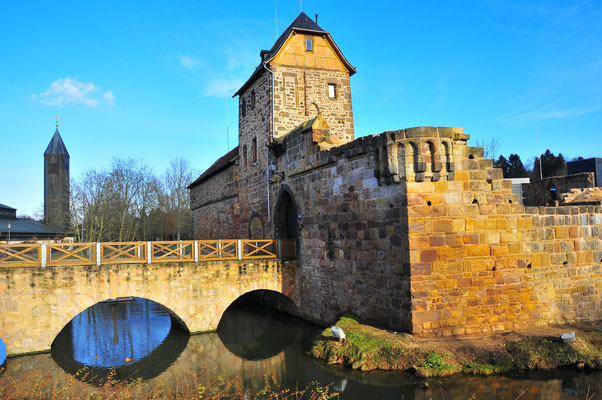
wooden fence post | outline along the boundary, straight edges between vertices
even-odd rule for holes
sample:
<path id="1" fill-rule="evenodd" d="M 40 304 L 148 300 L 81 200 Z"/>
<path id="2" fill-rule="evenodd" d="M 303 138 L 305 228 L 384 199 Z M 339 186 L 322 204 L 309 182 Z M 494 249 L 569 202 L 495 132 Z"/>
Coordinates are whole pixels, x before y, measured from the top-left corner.
<path id="1" fill-rule="evenodd" d="M 98 242 L 94 245 L 96 245 L 96 265 L 99 266 L 101 265 L 101 258 L 102 260 L 101 251 L 101 243 Z"/>
<path id="2" fill-rule="evenodd" d="M 151 264 L 152 262 L 152 250 L 151 243 L 149 240 L 147 243 L 147 264 Z"/>

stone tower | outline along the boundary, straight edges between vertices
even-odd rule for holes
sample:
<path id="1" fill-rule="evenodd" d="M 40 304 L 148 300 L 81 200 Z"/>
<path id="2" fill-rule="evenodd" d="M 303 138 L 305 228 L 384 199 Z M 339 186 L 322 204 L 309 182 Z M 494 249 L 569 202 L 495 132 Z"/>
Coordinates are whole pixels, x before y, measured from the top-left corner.
<path id="1" fill-rule="evenodd" d="M 241 176 L 255 173 L 256 167 L 264 167 L 266 156 L 266 145 L 279 139 L 300 124 L 318 115 L 322 116 L 330 129 L 330 135 L 342 144 L 354 140 L 354 130 L 350 82 L 349 78 L 356 72 L 355 68 L 348 62 L 328 32 L 323 29 L 313 20 L 302 12 L 277 40 L 270 50 L 261 50 L 259 64 L 251 76 L 233 96 L 239 96 L 239 144 Z"/>
<path id="2" fill-rule="evenodd" d="M 69 194 L 70 188 L 69 181 L 70 177 L 69 168 L 69 163 L 70 157 L 68 152 L 59 132 L 58 125 L 58 118 L 57 116 L 56 130 L 49 144 L 44 153 L 44 223 L 63 232 L 67 232 L 70 224 L 69 207 Z"/>

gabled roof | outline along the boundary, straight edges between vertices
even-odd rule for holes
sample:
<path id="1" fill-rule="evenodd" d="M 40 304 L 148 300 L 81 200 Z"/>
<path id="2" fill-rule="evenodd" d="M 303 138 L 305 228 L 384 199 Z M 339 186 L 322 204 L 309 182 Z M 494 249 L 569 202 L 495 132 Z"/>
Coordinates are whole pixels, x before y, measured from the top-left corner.
<path id="1" fill-rule="evenodd" d="M 15 210 L 16 212 L 16 209 L 6 205 L 0 203 L 0 208 L 4 209 Z"/>
<path id="2" fill-rule="evenodd" d="M 55 132 L 49 144 L 44 153 L 44 155 L 64 155 L 68 158 L 70 157 L 65 145 L 60 135 L 59 131 L 57 127 Z"/>
<path id="3" fill-rule="evenodd" d="M 200 177 L 190 184 L 187 188 L 190 189 L 198 185 L 207 180 L 219 172 L 225 169 L 234 163 L 239 154 L 238 146 L 233 149 L 220 158 L 209 167 L 206 171 L 202 173 Z"/>
<path id="4" fill-rule="evenodd" d="M 324 35 L 352 76 L 357 71 L 346 59 L 328 32 L 324 30 L 315 22 L 302 11 L 297 18 L 293 22 L 280 36 L 270 50 L 261 50 L 260 55 L 262 60 L 250 77 L 232 97 L 235 97 L 245 90 L 248 86 L 256 80 L 264 70 L 264 64 L 268 63 L 274 58 L 285 43 L 291 34 L 298 32 L 301 33 L 306 32 L 320 35 Z"/>

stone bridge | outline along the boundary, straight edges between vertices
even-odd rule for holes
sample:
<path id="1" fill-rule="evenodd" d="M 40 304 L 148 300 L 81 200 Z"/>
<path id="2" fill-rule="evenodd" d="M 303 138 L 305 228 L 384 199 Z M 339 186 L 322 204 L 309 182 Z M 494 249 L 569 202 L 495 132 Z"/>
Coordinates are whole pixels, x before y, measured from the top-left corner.
<path id="1" fill-rule="evenodd" d="M 278 259 L 207 261 L 178 263 L 80 265 L 49 267 L 22 267 L 0 268 L 0 337 L 6 342 L 9 354 L 19 354 L 49 350 L 55 337 L 72 318 L 86 309 L 101 301 L 122 296 L 131 296 L 149 299 L 161 304 L 169 310 L 175 322 L 193 334 L 215 330 L 224 311 L 238 298 L 246 293 L 259 290 L 281 293 L 291 300 L 277 304 L 282 310 L 295 314 L 299 305 L 298 284 L 298 270 L 296 262 L 284 262 Z"/>

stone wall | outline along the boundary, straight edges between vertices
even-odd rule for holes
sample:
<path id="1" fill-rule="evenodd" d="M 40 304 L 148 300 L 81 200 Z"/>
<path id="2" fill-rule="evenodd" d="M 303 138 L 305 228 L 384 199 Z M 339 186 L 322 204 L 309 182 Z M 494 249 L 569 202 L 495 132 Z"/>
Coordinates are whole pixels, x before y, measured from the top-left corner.
<path id="1" fill-rule="evenodd" d="M 239 165 L 233 164 L 211 177 L 211 179 L 203 182 L 194 187 L 190 192 L 190 206 L 192 210 L 193 226 L 205 226 L 203 230 L 194 230 L 195 239 L 236 239 L 247 236 L 240 231 L 244 223 L 240 216 L 238 181 Z"/>
<path id="2" fill-rule="evenodd" d="M 494 331 L 513 330 L 535 325 L 557 324 L 583 320 L 601 320 L 602 292 L 602 209 L 598 207 L 525 207 L 519 204 L 509 181 L 502 180 L 501 170 L 490 167 L 490 160 L 482 160 L 482 149 L 467 147 L 457 140 L 454 147 L 454 157 L 457 168 L 454 181 L 407 183 L 412 299 L 412 333 L 428 336 L 448 336 L 484 334 Z"/>
<path id="3" fill-rule="evenodd" d="M 551 205 L 560 200 L 560 194 L 569 192 L 574 188 L 591 188 L 596 186 L 594 172 L 586 172 L 571 175 L 551 177 L 540 180 L 533 180 L 528 184 L 524 186 L 524 204 L 528 206 L 542 206 Z M 556 198 L 552 198 L 551 189 L 555 189 L 556 194 Z"/>
<path id="4" fill-rule="evenodd" d="M 280 153 L 270 153 L 270 158 L 285 175 L 284 181 L 279 177 L 270 178 L 270 213 L 276 221 L 278 199 L 286 193 L 293 196 L 300 216 L 300 302 L 303 314 L 312 319 L 329 322 L 344 313 L 353 313 L 368 322 L 425 336 L 459 336 L 522 328 L 528 326 L 602 319 L 602 259 L 602 209 L 598 206 L 542 208 L 524 207 L 512 191 L 510 181 L 503 180 L 501 170 L 494 168 L 492 160 L 483 160 L 483 149 L 466 145 L 469 138 L 460 128 L 419 127 L 364 137 L 340 146 L 332 146 L 333 139 L 323 118 L 317 117 L 297 127 L 282 139 Z M 279 224 L 269 223 L 266 230 L 278 236 Z"/>
<path id="5" fill-rule="evenodd" d="M 15 354 L 48 350 L 57 334 L 74 316 L 100 301 L 121 296 L 130 296 L 146 298 L 164 305 L 191 333 L 215 330 L 223 313 L 232 302 L 245 293 L 259 289 L 276 291 L 285 295 L 299 305 L 297 268 L 294 263 L 283 263 L 278 260 L 258 260 L 254 261 L 230 261 L 172 264 L 136 264 L 31 268 L 0 268 L 0 337 L 6 342 L 9 354 Z"/>
<path id="6" fill-rule="evenodd" d="M 339 143 L 345 143 L 354 140 L 354 131 L 350 81 L 348 71 L 326 70 L 285 66 L 278 66 L 273 67 L 275 75 L 275 87 L 276 87 L 274 108 L 275 112 L 275 138 L 283 137 L 298 125 L 319 114 L 327 121 L 331 134 L 339 139 Z M 336 84 L 336 98 L 328 98 L 328 83 Z"/>

